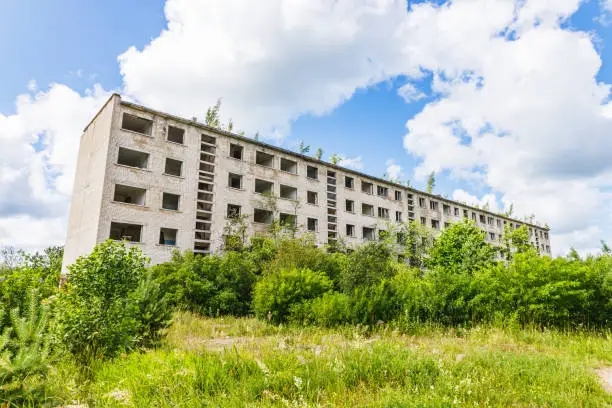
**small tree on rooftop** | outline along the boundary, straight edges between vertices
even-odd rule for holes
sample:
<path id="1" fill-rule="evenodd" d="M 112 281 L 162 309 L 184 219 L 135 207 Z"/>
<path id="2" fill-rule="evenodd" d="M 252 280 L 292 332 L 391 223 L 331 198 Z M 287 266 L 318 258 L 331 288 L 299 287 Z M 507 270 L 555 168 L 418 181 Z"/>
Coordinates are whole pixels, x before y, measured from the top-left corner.
<path id="1" fill-rule="evenodd" d="M 434 188 L 435 188 L 436 182 L 435 175 L 435 171 L 432 171 L 428 178 L 427 185 L 427 193 L 432 193 Z"/>

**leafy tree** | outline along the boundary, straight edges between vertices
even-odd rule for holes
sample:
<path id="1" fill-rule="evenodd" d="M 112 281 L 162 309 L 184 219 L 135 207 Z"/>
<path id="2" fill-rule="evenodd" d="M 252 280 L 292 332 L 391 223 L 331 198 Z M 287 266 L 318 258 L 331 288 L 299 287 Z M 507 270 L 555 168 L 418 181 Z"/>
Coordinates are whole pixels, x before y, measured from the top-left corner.
<path id="1" fill-rule="evenodd" d="M 472 274 L 478 269 L 489 265 L 495 260 L 496 250 L 485 241 L 485 232 L 481 230 L 471 221 L 464 220 L 453 224 L 448 228 L 444 229 L 434 242 L 426 262 L 426 266 L 431 269 L 440 268 L 457 273 L 465 273 Z"/>
<path id="2" fill-rule="evenodd" d="M 299 143 L 298 150 L 299 153 L 304 155 L 305 154 L 309 152 L 311 147 L 309 146 L 311 145 L 305 145 L 304 141 L 300 141 Z"/>
<path id="3" fill-rule="evenodd" d="M 523 253 L 535 250 L 535 249 L 529 240 L 529 232 L 526 226 L 524 225 L 516 229 L 512 229 L 509 225 L 506 224 L 502 240 L 503 245 L 500 250 L 504 259 L 509 260 L 517 253 Z"/>
<path id="4" fill-rule="evenodd" d="M 606 255 L 610 255 L 612 254 L 612 250 L 610 248 L 604 240 L 599 241 L 601 242 L 602 253 Z"/>
<path id="5" fill-rule="evenodd" d="M 220 115 L 221 99 L 219 98 L 214 106 L 208 108 L 206 114 L 205 121 L 205 125 L 216 128 L 220 128 Z"/>
<path id="6" fill-rule="evenodd" d="M 435 171 L 432 171 L 429 176 L 428 178 L 427 185 L 427 193 L 432 193 L 434 188 L 435 188 L 436 182 L 435 175 Z"/>
<path id="7" fill-rule="evenodd" d="M 342 159 L 342 157 L 335 153 L 330 157 L 330 162 L 335 165 L 337 165 Z"/>
<path id="8" fill-rule="evenodd" d="M 504 213 L 502 214 L 505 215 L 507 217 L 511 217 L 513 215 L 514 211 L 514 207 L 513 203 L 510 203 L 508 207 Z"/>
<path id="9" fill-rule="evenodd" d="M 323 155 L 323 149 L 319 147 L 316 151 L 315 156 L 317 160 L 321 160 Z"/>

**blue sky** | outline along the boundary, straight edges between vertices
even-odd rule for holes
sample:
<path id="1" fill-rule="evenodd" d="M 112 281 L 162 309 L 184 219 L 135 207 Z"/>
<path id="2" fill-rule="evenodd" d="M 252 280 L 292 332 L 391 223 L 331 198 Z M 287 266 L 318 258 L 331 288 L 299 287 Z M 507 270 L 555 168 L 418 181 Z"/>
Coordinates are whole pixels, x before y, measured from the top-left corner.
<path id="1" fill-rule="evenodd" d="M 70 194 L 74 151 L 80 125 L 111 91 L 118 91 L 146 105 L 190 117 L 222 96 L 225 112 L 249 133 L 259 129 L 273 142 L 292 149 L 300 139 L 330 155 L 337 152 L 362 171 L 378 176 L 388 171 L 390 163 L 401 167 L 401 179 L 421 188 L 429 171 L 437 171 L 437 192 L 466 201 L 488 203 L 500 209 L 512 202 L 521 215 L 533 214 L 553 227 L 553 244 L 564 250 L 573 245 L 585 251 L 595 250 L 600 239 L 611 237 L 612 221 L 604 215 L 609 202 L 608 168 L 599 148 L 588 148 L 585 138 L 603 148 L 612 135 L 608 117 L 600 112 L 608 101 L 607 86 L 612 82 L 612 25 L 611 2 L 564 0 L 554 2 L 501 0 L 497 2 L 461 1 L 377 2 L 373 0 L 300 2 L 271 2 L 255 9 L 248 1 L 223 4 L 214 1 L 170 0 L 85 2 L 73 0 L 25 1 L 5 4 L 0 20 L 0 138 L 13 141 L 0 163 L 0 193 L 13 191 L 13 185 L 25 186 L 12 203 L 8 193 L 0 202 L 0 244 L 25 245 L 9 229 L 15 223 L 31 222 L 42 228 L 52 225 L 61 231 L 43 235 L 37 245 L 61 241 Z M 65 122 L 73 120 L 79 125 L 63 123 L 57 106 L 70 106 Z M 477 73 L 484 85 L 481 90 L 471 79 L 461 80 L 468 73 Z M 403 86 L 410 86 L 415 95 L 408 101 L 399 94 Z M 51 208 L 46 215 L 26 209 L 42 205 Z M 576 197 L 599 201 L 597 205 L 583 205 Z M 573 161 L 576 170 L 553 171 Z M 499 33 L 511 31 L 517 34 L 501 39 Z M 574 161 L 563 158 L 580 149 Z M 591 217 L 578 217 L 578 206 Z M 572 197 L 559 203 L 560 193 Z M 36 184 L 40 173 L 47 182 Z M 453 139 L 463 133 L 464 141 Z"/>

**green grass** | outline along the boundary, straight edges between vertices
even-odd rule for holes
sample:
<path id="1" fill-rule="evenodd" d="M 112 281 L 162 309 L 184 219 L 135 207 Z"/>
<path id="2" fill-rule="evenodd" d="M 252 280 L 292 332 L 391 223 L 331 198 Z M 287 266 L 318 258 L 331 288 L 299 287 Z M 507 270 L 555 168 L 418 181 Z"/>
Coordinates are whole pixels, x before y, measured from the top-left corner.
<path id="1" fill-rule="evenodd" d="M 415 335 L 402 334 L 390 327 L 382 327 L 372 332 L 360 327 L 344 327 L 336 330 L 315 328 L 275 327 L 254 319 L 224 318 L 211 319 L 185 313 L 178 313 L 163 345 L 154 350 L 126 355 L 111 361 L 96 363 L 90 381 L 76 380 L 69 362 L 51 372 L 49 380 L 57 404 L 84 403 L 98 407 L 200 407 L 205 406 L 228 407 L 357 407 L 452 407 L 457 406 L 500 407 L 612 407 L 612 396 L 606 394 L 594 373 L 594 368 L 612 364 L 612 342 L 609 334 L 569 333 L 531 329 L 476 328 L 468 330 L 429 328 L 415 331 Z"/>

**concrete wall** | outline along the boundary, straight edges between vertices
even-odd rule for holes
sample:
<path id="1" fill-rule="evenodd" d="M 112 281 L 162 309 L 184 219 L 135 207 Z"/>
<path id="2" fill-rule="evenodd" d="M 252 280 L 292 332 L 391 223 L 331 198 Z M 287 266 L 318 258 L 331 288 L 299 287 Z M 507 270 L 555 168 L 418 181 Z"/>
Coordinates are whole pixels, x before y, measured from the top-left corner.
<path id="1" fill-rule="evenodd" d="M 120 103 L 119 96 L 112 96 L 96 117 L 85 130 L 81 137 L 73 192 L 70 208 L 66 242 L 65 244 L 62 271 L 67 272 L 67 266 L 72 264 L 80 256 L 89 253 L 98 241 L 101 208 L 104 204 L 103 193 L 108 148 L 114 111 Z"/>

